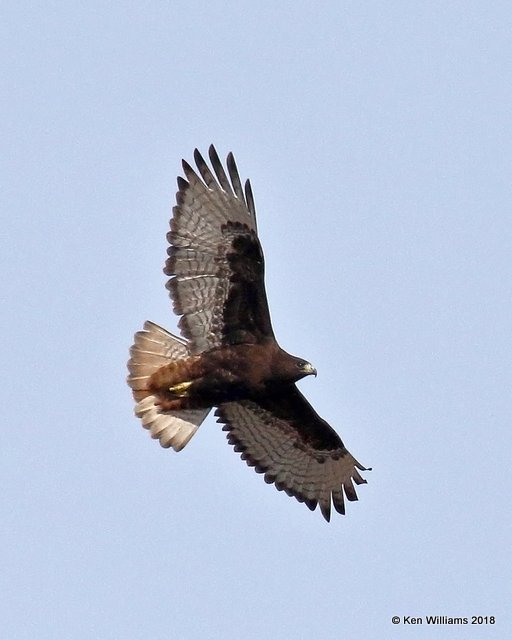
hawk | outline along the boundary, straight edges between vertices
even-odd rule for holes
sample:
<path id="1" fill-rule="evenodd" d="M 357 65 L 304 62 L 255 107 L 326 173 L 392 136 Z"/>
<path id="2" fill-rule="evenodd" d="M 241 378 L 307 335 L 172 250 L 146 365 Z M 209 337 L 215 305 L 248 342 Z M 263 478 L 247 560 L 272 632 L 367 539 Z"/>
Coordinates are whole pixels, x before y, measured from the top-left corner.
<path id="1" fill-rule="evenodd" d="M 178 192 L 167 238 L 170 246 L 164 272 L 169 278 L 166 286 L 179 319 L 180 338 L 148 320 L 136 335 L 130 353 L 128 382 L 136 402 L 135 413 L 161 446 L 179 451 L 188 443 L 212 408 L 235 451 L 269 483 L 306 504 L 312 511 L 319 505 L 325 520 L 330 521 L 331 504 L 338 513 L 345 514 L 345 500 L 358 500 L 354 486 L 365 483 L 358 470 L 367 470 L 349 452 L 333 428 L 317 414 L 296 386 L 297 380 L 317 373 L 310 363 L 282 350 L 274 336 L 264 284 L 264 257 L 258 237 L 254 200 L 249 180 L 242 185 L 233 155 L 229 153 L 226 160 L 227 174 L 213 145 L 209 148 L 210 168 L 197 148 L 194 153 L 197 172 L 183 160 L 184 177 L 178 177 Z"/>

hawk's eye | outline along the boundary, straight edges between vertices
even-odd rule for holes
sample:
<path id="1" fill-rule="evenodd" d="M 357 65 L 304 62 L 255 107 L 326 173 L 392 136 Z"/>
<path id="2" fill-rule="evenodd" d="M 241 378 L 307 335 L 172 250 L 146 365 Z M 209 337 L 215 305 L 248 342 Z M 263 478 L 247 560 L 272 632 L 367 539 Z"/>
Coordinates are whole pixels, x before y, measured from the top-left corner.
<path id="1" fill-rule="evenodd" d="M 304 360 L 300 360 L 297 362 L 297 366 L 299 369 L 303 369 L 306 365 L 307 364 Z"/>

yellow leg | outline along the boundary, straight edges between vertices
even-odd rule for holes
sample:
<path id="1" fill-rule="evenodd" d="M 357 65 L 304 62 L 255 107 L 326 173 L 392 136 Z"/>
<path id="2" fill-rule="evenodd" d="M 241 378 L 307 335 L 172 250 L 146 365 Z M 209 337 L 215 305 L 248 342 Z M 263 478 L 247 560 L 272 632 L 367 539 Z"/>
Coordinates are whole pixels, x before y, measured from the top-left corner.
<path id="1" fill-rule="evenodd" d="M 169 387 L 169 391 L 174 395 L 178 397 L 187 397 L 188 393 L 187 392 L 188 388 L 194 383 L 192 381 L 183 382 Z"/>

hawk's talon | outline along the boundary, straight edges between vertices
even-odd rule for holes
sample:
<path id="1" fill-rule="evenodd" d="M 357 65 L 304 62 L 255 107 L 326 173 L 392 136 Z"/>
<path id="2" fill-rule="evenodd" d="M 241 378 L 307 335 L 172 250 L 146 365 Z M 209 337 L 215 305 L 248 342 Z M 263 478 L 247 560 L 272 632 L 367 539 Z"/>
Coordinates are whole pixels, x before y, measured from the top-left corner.
<path id="1" fill-rule="evenodd" d="M 185 382 L 179 383 L 168 388 L 168 390 L 174 395 L 181 398 L 186 397 L 188 395 L 187 391 L 192 384 L 192 381 L 187 381 Z"/>

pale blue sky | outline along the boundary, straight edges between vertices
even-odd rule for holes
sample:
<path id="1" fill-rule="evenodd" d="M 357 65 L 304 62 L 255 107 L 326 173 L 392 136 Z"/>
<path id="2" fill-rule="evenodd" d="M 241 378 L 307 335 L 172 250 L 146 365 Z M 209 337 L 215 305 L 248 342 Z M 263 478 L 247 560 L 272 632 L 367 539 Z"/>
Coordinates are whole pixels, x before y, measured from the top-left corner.
<path id="1" fill-rule="evenodd" d="M 4 2 L 0 10 L 0 43 L 4 89 L 0 111 L 2 240 L 3 425 L 0 449 L 1 516 L 0 629 L 7 640 L 100 639 L 124 640 L 414 638 L 504 638 L 510 631 L 510 432 L 512 409 L 512 224 L 512 10 L 509 2 L 154 2 Z M 234 454 L 211 417 L 181 454 L 162 450 L 135 420 L 125 369 L 133 333 L 148 319 L 177 330 L 164 285 L 165 236 L 181 160 L 214 142 L 221 155 L 234 151 L 242 177 L 251 177 L 267 264 L 267 287 L 276 335 L 284 348 L 313 362 L 320 375 L 299 385 L 319 412 L 336 428 L 353 454 L 373 470 L 345 516 L 330 522 L 268 486 Z M 498 623 L 477 628 L 392 625 L 392 615 L 495 616 Z"/>

